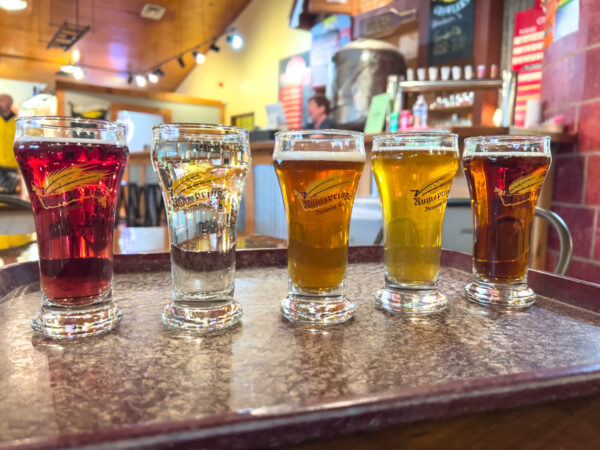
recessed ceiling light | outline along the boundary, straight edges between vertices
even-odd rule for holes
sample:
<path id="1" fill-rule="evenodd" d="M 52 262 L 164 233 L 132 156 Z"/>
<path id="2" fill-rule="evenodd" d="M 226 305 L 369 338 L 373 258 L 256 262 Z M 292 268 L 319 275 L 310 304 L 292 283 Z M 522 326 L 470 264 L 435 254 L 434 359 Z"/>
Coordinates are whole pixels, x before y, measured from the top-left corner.
<path id="1" fill-rule="evenodd" d="M 79 49 L 75 48 L 72 53 L 71 56 L 71 61 L 73 64 L 77 64 L 80 61 L 81 57 L 81 53 Z"/>
<path id="2" fill-rule="evenodd" d="M 27 8 L 27 1 L 23 0 L 0 0 L 0 8 L 11 11 L 15 11 L 22 10 L 26 8 Z"/>
<path id="3" fill-rule="evenodd" d="M 75 72 L 76 68 L 76 66 L 69 64 L 67 65 L 65 65 L 61 66 L 61 71 L 68 74 L 72 74 Z"/>
<path id="4" fill-rule="evenodd" d="M 160 20 L 163 16 L 166 10 L 166 8 L 162 6 L 153 4 L 145 4 L 142 9 L 140 16 L 147 19 L 154 20 Z"/>
<path id="5" fill-rule="evenodd" d="M 85 74 L 82 68 L 77 66 L 76 67 L 72 74 L 74 78 L 74 79 L 79 80 L 83 79 L 85 76 Z"/>

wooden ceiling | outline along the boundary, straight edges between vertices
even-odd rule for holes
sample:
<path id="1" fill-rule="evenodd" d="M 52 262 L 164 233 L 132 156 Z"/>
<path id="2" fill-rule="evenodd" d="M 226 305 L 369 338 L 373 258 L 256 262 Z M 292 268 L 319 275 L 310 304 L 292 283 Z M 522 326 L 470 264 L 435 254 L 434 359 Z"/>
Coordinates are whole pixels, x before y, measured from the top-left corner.
<path id="1" fill-rule="evenodd" d="M 84 67 L 86 76 L 82 83 L 102 86 L 135 88 L 135 84 L 127 85 L 127 71 L 135 74 L 153 67 L 157 64 L 214 37 L 226 30 L 250 0 L 28 0 L 27 10 L 11 12 L 0 10 L 0 78 L 34 81 L 53 85 L 56 79 L 73 80 L 71 76 L 56 75 L 61 65 L 70 63 L 72 51 L 67 52 L 56 48 L 46 49 L 47 45 L 63 22 L 75 23 L 78 4 L 79 24 L 92 26 L 92 30 L 83 36 L 76 46 L 81 52 L 80 64 Z M 184 56 L 185 68 L 181 68 L 175 60 L 160 66 L 165 74 L 156 85 L 150 83 L 142 90 L 153 91 L 173 91 L 195 65 L 192 55 L 188 53 Z M 160 22 L 139 17 L 145 2 L 166 7 L 166 11 Z M 202 48 L 203 52 L 209 47 L 210 42 Z"/>

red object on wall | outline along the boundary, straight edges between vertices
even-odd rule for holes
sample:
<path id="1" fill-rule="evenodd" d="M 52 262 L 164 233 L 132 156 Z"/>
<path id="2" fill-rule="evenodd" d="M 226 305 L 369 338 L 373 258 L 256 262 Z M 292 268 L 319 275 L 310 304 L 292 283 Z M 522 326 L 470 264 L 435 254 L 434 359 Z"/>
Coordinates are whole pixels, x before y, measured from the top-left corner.
<path id="1" fill-rule="evenodd" d="M 301 128 L 302 124 L 302 85 L 297 84 L 285 86 L 280 90 L 280 100 L 283 106 L 284 111 L 288 127 L 294 129 Z"/>
<path id="2" fill-rule="evenodd" d="M 555 116 L 563 116 L 568 131 L 578 133 L 578 143 L 568 147 L 564 144 L 553 150 L 553 163 L 555 167 L 554 190 L 551 208 L 561 215 L 570 228 L 574 244 L 574 257 L 567 275 L 600 284 L 600 178 L 598 174 L 600 170 L 600 96 L 600 29 L 600 11 L 595 0 L 580 0 L 579 30 L 550 43 L 544 50 L 541 96 L 546 120 Z M 555 260 L 558 253 L 558 240 L 551 229 L 550 234 L 547 267 L 551 269 L 550 263 Z M 550 6 L 556 1 L 549 0 Z"/>
<path id="3" fill-rule="evenodd" d="M 280 81 L 279 100 L 282 104 L 287 124 L 290 129 L 298 129 L 302 128 L 303 89 L 310 81 L 310 69 L 302 55 L 297 55 L 289 59 L 285 66 L 285 71 L 280 74 Z"/>
<path id="4" fill-rule="evenodd" d="M 522 128 L 525 124 L 525 119 L 527 100 L 532 99 L 539 99 L 541 94 L 542 64 L 543 57 L 544 39 L 545 15 L 540 5 L 536 4 L 534 8 L 516 13 L 512 56 L 512 70 L 518 72 L 517 93 L 515 111 L 515 126 Z"/>

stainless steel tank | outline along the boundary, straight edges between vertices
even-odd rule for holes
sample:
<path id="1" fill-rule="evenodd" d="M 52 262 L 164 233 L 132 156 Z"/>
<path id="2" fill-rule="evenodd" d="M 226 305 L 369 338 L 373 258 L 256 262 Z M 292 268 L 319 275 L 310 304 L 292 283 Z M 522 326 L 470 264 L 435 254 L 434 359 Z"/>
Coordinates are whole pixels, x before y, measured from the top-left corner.
<path id="1" fill-rule="evenodd" d="M 360 39 L 346 45 L 336 52 L 333 58 L 335 66 L 335 80 L 333 96 L 333 110 L 332 114 L 337 123 L 342 125 L 355 124 L 358 128 L 366 121 L 371 99 L 375 95 L 386 92 L 388 74 L 405 75 L 406 67 L 404 58 L 397 48 L 387 42 L 369 39 Z"/>

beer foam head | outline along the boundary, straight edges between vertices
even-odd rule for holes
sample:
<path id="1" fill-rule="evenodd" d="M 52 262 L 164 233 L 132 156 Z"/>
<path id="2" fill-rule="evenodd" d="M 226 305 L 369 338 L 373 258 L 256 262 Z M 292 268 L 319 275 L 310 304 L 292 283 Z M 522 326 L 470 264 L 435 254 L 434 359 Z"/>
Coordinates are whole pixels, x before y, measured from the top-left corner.
<path id="1" fill-rule="evenodd" d="M 499 152 L 465 152 L 463 158 L 463 159 L 476 158 L 486 159 L 493 158 L 531 157 L 541 157 L 550 158 L 550 154 L 543 152 L 534 152 L 512 151 L 503 151 Z"/>
<path id="2" fill-rule="evenodd" d="M 499 136 L 483 136 L 466 138 L 464 142 L 464 155 L 469 157 L 476 154 L 485 155 L 485 157 L 508 157 L 509 155 L 513 157 L 533 157 L 543 155 L 550 155 L 550 136 L 531 136 L 501 135 Z"/>
<path id="3" fill-rule="evenodd" d="M 348 162 L 365 162 L 367 157 L 361 152 L 339 152 L 317 151 L 286 151 L 273 153 L 273 159 L 279 161 L 325 161 Z"/>
<path id="4" fill-rule="evenodd" d="M 104 140 L 100 139 L 87 138 L 73 137 L 58 137 L 36 136 L 22 136 L 15 139 L 15 143 L 59 143 L 77 145 L 88 145 L 92 144 L 97 145 L 126 145 L 115 141 Z"/>

